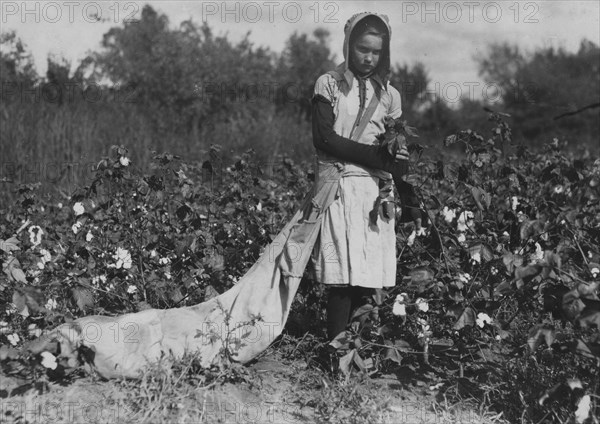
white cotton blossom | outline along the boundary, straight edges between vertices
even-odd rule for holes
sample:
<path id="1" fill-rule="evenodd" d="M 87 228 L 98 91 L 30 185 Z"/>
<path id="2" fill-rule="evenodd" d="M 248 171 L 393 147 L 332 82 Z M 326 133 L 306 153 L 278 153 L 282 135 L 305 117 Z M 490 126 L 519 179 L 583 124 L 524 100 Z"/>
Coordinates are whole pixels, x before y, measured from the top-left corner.
<path id="1" fill-rule="evenodd" d="M 426 312 L 429 310 L 429 306 L 427 301 L 426 300 L 422 298 L 418 298 L 416 301 L 416 305 L 419 311 Z"/>
<path id="2" fill-rule="evenodd" d="M 57 308 L 58 304 L 56 300 L 54 299 L 49 299 L 46 304 L 45 307 L 45 308 L 49 310 L 53 310 Z"/>
<path id="3" fill-rule="evenodd" d="M 461 232 L 467 231 L 469 227 L 473 225 L 472 217 L 473 218 L 475 217 L 474 216 L 473 212 L 469 211 L 464 211 L 459 215 L 457 225 L 457 229 L 460 233 Z"/>
<path id="4" fill-rule="evenodd" d="M 39 253 L 40 253 L 41 258 L 42 262 L 46 263 L 50 261 L 51 259 L 51 255 L 49 251 L 45 249 L 40 249 Z"/>
<path id="5" fill-rule="evenodd" d="M 159 259 L 159 264 L 162 265 L 166 265 L 171 263 L 171 262 L 170 258 L 166 257 L 164 257 Z"/>
<path id="6" fill-rule="evenodd" d="M 575 412 L 576 422 L 578 423 L 582 423 L 590 416 L 591 399 L 590 395 L 585 394 L 579 401 L 577 405 L 577 408 Z"/>
<path id="7" fill-rule="evenodd" d="M 554 192 L 557 194 L 561 194 L 564 190 L 564 187 L 562 185 L 558 185 L 554 188 Z"/>
<path id="8" fill-rule="evenodd" d="M 476 324 L 481 328 L 482 328 L 487 324 L 493 323 L 492 322 L 492 318 L 488 315 L 485 313 L 481 313 L 481 312 L 477 314 Z"/>
<path id="9" fill-rule="evenodd" d="M 430 326 L 426 320 L 418 317 L 417 321 L 420 325 L 421 327 L 421 331 L 416 336 L 420 339 L 427 339 L 432 335 L 431 331 Z"/>
<path id="10" fill-rule="evenodd" d="M 86 242 L 90 242 L 94 237 L 91 231 L 88 231 L 86 235 Z"/>
<path id="11" fill-rule="evenodd" d="M 593 277 L 593 278 L 597 278 L 600 274 L 600 269 L 597 267 L 595 267 L 591 269 L 591 273 Z"/>
<path id="12" fill-rule="evenodd" d="M 57 368 L 57 358 L 50 352 L 45 351 L 40 354 L 42 358 L 42 360 L 41 364 L 46 368 L 52 369 L 53 370 Z"/>
<path id="13" fill-rule="evenodd" d="M 514 211 L 516 211 L 519 204 L 519 200 L 517 196 L 512 196 L 511 199 L 511 209 Z"/>
<path id="14" fill-rule="evenodd" d="M 74 234 L 78 234 L 79 230 L 82 228 L 83 224 L 82 222 L 78 221 L 76 223 L 72 225 L 72 230 Z"/>
<path id="15" fill-rule="evenodd" d="M 34 323 L 33 323 L 28 326 L 28 334 L 31 336 L 36 337 L 40 337 L 42 334 L 42 329 L 38 328 L 36 324 Z"/>
<path id="16" fill-rule="evenodd" d="M 129 166 L 130 164 L 130 159 L 124 156 L 121 156 L 119 160 L 120 164 L 123 166 Z"/>
<path id="17" fill-rule="evenodd" d="M 83 203 L 79 202 L 78 202 L 74 204 L 73 209 L 74 212 L 76 216 L 83 215 L 81 214 L 85 213 L 85 209 Z"/>
<path id="18" fill-rule="evenodd" d="M 406 316 L 406 305 L 397 303 L 394 303 L 392 311 L 393 315 L 398 316 Z"/>
<path id="19" fill-rule="evenodd" d="M 262 212 L 262 206 L 261 202 L 259 202 L 256 207 L 256 210 L 260 212 L 261 210 Z"/>
<path id="20" fill-rule="evenodd" d="M 103 284 L 107 281 L 107 277 L 103 275 L 99 276 L 96 276 L 92 278 L 92 284 L 95 286 L 101 283 Z"/>
<path id="21" fill-rule="evenodd" d="M 535 244 L 536 249 L 535 253 L 533 253 L 531 257 L 533 261 L 542 261 L 544 258 L 544 252 L 540 244 L 538 243 Z"/>
<path id="22" fill-rule="evenodd" d="M 127 293 L 132 294 L 136 293 L 138 290 L 137 286 L 133 285 L 129 285 L 127 289 Z"/>
<path id="23" fill-rule="evenodd" d="M 413 231 L 409 236 L 407 239 L 407 244 L 408 246 L 412 246 L 414 243 L 417 235 L 416 231 L 413 230 Z"/>
<path id="24" fill-rule="evenodd" d="M 481 256 L 480 252 L 476 252 L 472 254 L 472 259 L 474 263 L 481 263 Z"/>
<path id="25" fill-rule="evenodd" d="M 45 264 L 51 260 L 51 255 L 48 250 L 44 249 L 40 249 L 39 253 L 40 255 L 40 261 L 38 261 L 36 265 L 37 265 L 38 269 L 42 270 L 45 268 Z"/>
<path id="26" fill-rule="evenodd" d="M 469 273 L 459 273 L 458 276 L 458 280 L 463 283 L 466 284 L 471 280 L 471 277 Z"/>
<path id="27" fill-rule="evenodd" d="M 36 225 L 31 225 L 28 230 L 30 237 L 30 241 L 32 245 L 36 246 L 40 244 L 42 239 L 43 231 L 40 227 Z"/>
<path id="28" fill-rule="evenodd" d="M 15 333 L 14 333 L 7 336 L 8 340 L 12 346 L 16 346 L 19 343 L 20 339 L 19 335 Z"/>
<path id="29" fill-rule="evenodd" d="M 466 242 L 466 237 L 464 233 L 462 232 L 460 232 L 457 237 L 457 239 L 461 244 Z"/>
<path id="30" fill-rule="evenodd" d="M 402 293 L 402 294 L 397 295 L 394 303 L 392 311 L 393 315 L 398 316 L 402 316 L 402 317 L 406 316 L 406 308 L 405 301 L 406 301 L 408 297 L 406 293 Z"/>
<path id="31" fill-rule="evenodd" d="M 442 213 L 446 222 L 449 223 L 451 223 L 454 219 L 456 217 L 456 213 L 455 210 L 451 209 L 446 206 L 443 207 Z"/>
<path id="32" fill-rule="evenodd" d="M 127 269 L 131 268 L 132 264 L 132 260 L 130 252 L 128 250 L 118 247 L 117 249 L 117 253 L 112 257 L 117 261 L 115 266 L 117 269 L 124 268 L 122 269 Z"/>

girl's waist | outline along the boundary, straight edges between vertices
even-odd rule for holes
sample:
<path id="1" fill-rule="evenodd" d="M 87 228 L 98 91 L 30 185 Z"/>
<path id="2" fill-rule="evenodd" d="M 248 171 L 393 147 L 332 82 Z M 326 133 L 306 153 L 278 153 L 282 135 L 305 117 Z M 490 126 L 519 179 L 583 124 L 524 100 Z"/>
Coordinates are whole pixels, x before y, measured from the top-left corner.
<path id="1" fill-rule="evenodd" d="M 375 177 L 383 179 L 391 179 L 392 177 L 390 173 L 382 170 L 368 167 L 349 162 L 343 161 L 336 158 L 321 151 L 318 151 L 317 158 L 318 173 L 321 169 L 333 166 L 338 168 L 341 173 L 341 177 Z"/>

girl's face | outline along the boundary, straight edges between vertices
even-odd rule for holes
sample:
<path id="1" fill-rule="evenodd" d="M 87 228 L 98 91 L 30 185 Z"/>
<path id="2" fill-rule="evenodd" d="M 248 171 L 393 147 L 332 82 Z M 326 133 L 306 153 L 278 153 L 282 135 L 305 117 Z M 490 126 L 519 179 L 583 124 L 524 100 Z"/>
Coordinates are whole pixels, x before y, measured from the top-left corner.
<path id="1" fill-rule="evenodd" d="M 351 59 L 354 66 L 360 73 L 365 74 L 372 72 L 378 65 L 382 51 L 383 45 L 383 41 L 381 37 L 371 34 L 365 34 L 360 36 L 351 47 Z"/>

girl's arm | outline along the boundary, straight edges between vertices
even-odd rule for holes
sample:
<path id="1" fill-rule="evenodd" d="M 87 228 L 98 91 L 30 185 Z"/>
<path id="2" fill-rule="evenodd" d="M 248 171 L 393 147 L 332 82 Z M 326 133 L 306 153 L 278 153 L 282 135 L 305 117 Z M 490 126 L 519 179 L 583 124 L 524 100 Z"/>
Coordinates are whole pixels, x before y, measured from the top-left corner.
<path id="1" fill-rule="evenodd" d="M 333 128 L 335 116 L 330 102 L 323 96 L 318 94 L 313 97 L 312 104 L 312 121 L 313 143 L 315 147 L 342 160 L 389 172 L 392 176 L 405 211 L 404 216 L 408 216 L 420 224 L 421 212 L 419 206 L 419 201 L 413 186 L 401 178 L 408 173 L 408 160 L 397 160 L 389 154 L 387 150 L 376 145 L 366 145 L 338 135 Z"/>
<path id="2" fill-rule="evenodd" d="M 366 145 L 341 136 L 336 133 L 333 127 L 335 118 L 332 105 L 324 96 L 318 94 L 313 97 L 312 104 L 312 123 L 313 143 L 316 148 L 334 156 L 342 160 L 351 162 L 365 166 L 386 171 L 391 174 L 398 189 L 404 184 L 400 183 L 402 175 L 408 174 L 408 161 L 402 160 L 397 160 L 388 153 L 386 149 L 381 148 L 376 145 Z"/>

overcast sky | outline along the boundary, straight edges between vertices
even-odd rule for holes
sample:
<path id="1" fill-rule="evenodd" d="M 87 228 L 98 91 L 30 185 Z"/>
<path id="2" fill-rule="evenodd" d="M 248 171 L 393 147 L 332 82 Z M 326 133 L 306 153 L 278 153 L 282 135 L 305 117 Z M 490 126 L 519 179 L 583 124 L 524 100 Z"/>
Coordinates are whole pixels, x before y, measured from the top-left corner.
<path id="1" fill-rule="evenodd" d="M 439 90 L 458 84 L 466 91 L 469 83 L 483 83 L 478 74 L 474 55 L 484 52 L 489 43 L 506 41 L 517 44 L 525 50 L 548 46 L 563 47 L 570 51 L 575 51 L 584 37 L 600 45 L 600 4 L 597 0 L 581 1 L 391 1 L 247 1 L 239 2 L 183 1 L 120 2 L 114 1 L 62 1 L 28 2 L 3 0 L 1 6 L 2 16 L 1 21 L 2 31 L 14 29 L 34 55 L 37 72 L 43 75 L 46 70 L 46 58 L 49 53 L 61 55 L 72 61 L 73 66 L 90 50 L 97 50 L 102 36 L 111 26 L 120 25 L 128 17 L 139 18 L 143 5 L 149 3 L 158 11 L 167 15 L 173 27 L 190 18 L 196 22 L 206 21 L 217 34 L 228 34 L 231 40 L 239 40 L 248 32 L 255 45 L 268 46 L 271 50 L 281 52 L 286 40 L 294 31 L 311 33 L 319 26 L 331 31 L 330 46 L 340 62 L 342 58 L 343 26 L 347 19 L 355 13 L 363 11 L 379 12 L 389 16 L 392 27 L 392 61 L 398 63 L 424 62 L 434 86 L 439 83 Z M 95 12 L 103 18 L 99 23 L 94 17 Z"/>

